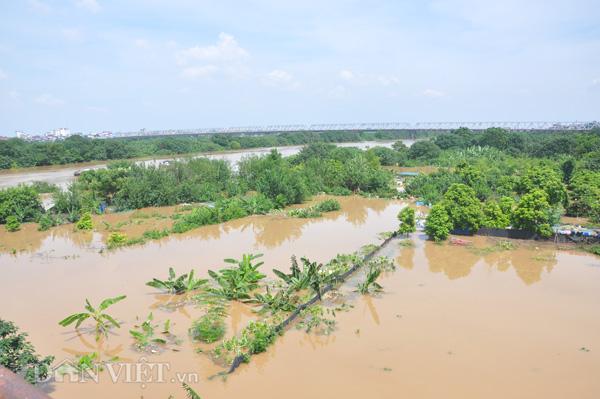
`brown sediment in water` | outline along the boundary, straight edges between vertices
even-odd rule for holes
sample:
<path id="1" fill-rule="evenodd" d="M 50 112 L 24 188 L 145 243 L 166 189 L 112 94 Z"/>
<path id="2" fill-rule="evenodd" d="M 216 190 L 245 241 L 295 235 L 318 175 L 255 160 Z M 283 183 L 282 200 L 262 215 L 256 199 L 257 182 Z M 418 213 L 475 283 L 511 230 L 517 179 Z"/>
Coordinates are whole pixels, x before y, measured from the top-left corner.
<path id="1" fill-rule="evenodd" d="M 80 233 L 41 236 L 38 252 L 55 254 L 45 260 L 28 253 L 0 254 L 0 289 L 4 295 L 0 315 L 15 322 L 29 334 L 39 353 L 57 355 L 57 360 L 72 359 L 76 353 L 98 351 L 104 360 L 116 355 L 127 361 L 154 361 L 170 363 L 168 378 L 176 378 L 175 372 L 199 373 L 201 380 L 190 385 L 204 398 L 304 398 L 308 397 L 449 398 L 563 397 L 594 398 L 600 394 L 600 318 L 596 309 L 600 301 L 600 258 L 562 250 L 549 243 L 514 241 L 516 249 L 497 249 L 498 240 L 484 237 L 469 238 L 470 246 L 431 243 L 418 233 L 409 238 L 413 246 L 401 246 L 393 242 L 381 252 L 397 261 L 398 269 L 380 278 L 386 292 L 370 298 L 353 293 L 355 280 L 340 290 L 355 308 L 337 315 L 338 327 L 330 336 L 316 336 L 290 328 L 266 353 L 255 356 L 226 381 L 205 379 L 220 370 L 206 355 L 194 352 L 200 345 L 190 342 L 186 330 L 203 311 L 193 305 L 169 306 L 173 298 L 143 285 L 153 277 L 165 278 L 170 265 L 180 274 L 194 268 L 201 276 L 224 265 L 221 259 L 249 252 L 265 252 L 263 270 L 271 275 L 271 268 L 287 269 L 292 253 L 322 262 L 377 241 L 377 233 L 397 227 L 396 215 L 402 206 L 401 202 L 349 197 L 340 199 L 342 210 L 318 219 L 299 219 L 280 216 L 255 216 L 203 228 L 142 245 L 99 254 L 95 245 L 102 243 L 98 233 L 91 233 L 91 241 L 75 241 Z M 111 383 L 107 370 L 102 372 L 99 383 L 55 383 L 51 395 L 57 398 L 143 397 L 148 398 L 186 397 L 177 382 L 153 383 Z M 56 323 L 65 316 L 81 309 L 86 296 L 93 302 L 122 293 L 129 297 L 108 310 L 125 324 L 105 341 L 96 342 L 91 334 L 79 335 Z M 152 310 L 157 323 L 171 318 L 174 332 L 183 340 L 179 350 L 151 356 L 134 351 L 127 331 Z M 240 331 L 253 316 L 246 306 L 236 303 L 229 312 L 227 336 Z M 76 256 L 68 259 L 60 258 L 68 253 Z"/>

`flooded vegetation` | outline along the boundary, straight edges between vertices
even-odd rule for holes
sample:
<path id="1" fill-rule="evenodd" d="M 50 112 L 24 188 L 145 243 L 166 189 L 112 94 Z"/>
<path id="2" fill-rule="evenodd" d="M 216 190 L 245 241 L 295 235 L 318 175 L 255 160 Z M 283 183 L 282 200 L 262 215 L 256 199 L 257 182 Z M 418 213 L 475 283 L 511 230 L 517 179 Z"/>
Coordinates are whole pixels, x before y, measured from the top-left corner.
<path id="1" fill-rule="evenodd" d="M 44 185 L 1 190 L 0 289 L 3 289 L 2 317 L 29 334 L 29 339 L 40 357 L 32 360 L 51 378 L 36 385 L 54 397 L 595 397 L 600 390 L 596 376 L 600 365 L 600 321 L 595 306 L 600 302 L 600 258 L 580 249 L 595 251 L 591 235 L 577 245 L 558 238 L 556 224 L 562 215 L 564 220 L 596 223 L 596 200 L 593 195 L 597 174 L 588 163 L 574 164 L 570 176 L 567 161 L 526 160 L 488 148 L 442 149 L 443 140 L 420 141 L 409 148 L 401 142 L 365 151 L 315 143 L 288 157 L 271 150 L 266 155 L 244 157 L 235 166 L 218 159 L 189 159 L 160 165 L 119 164 L 84 173 L 67 190 L 53 190 L 54 208 L 41 208 L 39 192 Z M 530 231 L 529 241 L 509 238 L 509 231 Z M 576 219 L 564 219 L 563 214 L 577 214 Z M 453 133 L 466 141 L 464 130 Z M 488 136 L 473 135 L 470 140 L 482 140 Z"/>
<path id="2" fill-rule="evenodd" d="M 311 220 L 280 215 L 257 215 L 205 227 L 138 246 L 102 253 L 103 232 L 74 231 L 72 226 L 62 226 L 29 238 L 26 230 L 2 234 L 2 242 L 16 234 L 31 240 L 24 250 L 0 255 L 4 305 L 2 314 L 28 332 L 39 353 L 55 355 L 58 361 L 91 362 L 168 362 L 170 380 L 180 373 L 197 374 L 188 384 L 203 397 L 224 398 L 236 395 L 301 398 L 310 395 L 342 395 L 358 399 L 377 389 L 378 397 L 396 397 L 399 390 L 413 396 L 438 397 L 506 397 L 518 387 L 524 396 L 562 397 L 577 391 L 580 398 L 591 397 L 600 388 L 595 377 L 600 360 L 597 348 L 600 326 L 595 307 L 599 300 L 600 260 L 589 255 L 557 249 L 553 244 L 519 241 L 506 245 L 496 238 L 473 237 L 458 245 L 451 242 L 436 245 L 419 233 L 390 241 L 379 253 L 395 261 L 395 270 L 383 271 L 377 281 L 384 291 L 363 295 L 356 291 L 366 276 L 359 272 L 324 301 L 325 309 L 338 309 L 334 318 L 324 310 L 324 318 L 336 321 L 331 328 L 292 328 L 275 338 L 271 346 L 226 379 L 207 379 L 223 370 L 206 352 L 219 345 L 220 328 L 225 339 L 240 335 L 251 320 L 256 320 L 255 306 L 235 301 L 225 305 L 223 324 L 201 318 L 212 312 L 188 295 L 148 286 L 147 282 L 168 277 L 169 266 L 179 275 L 194 270 L 197 278 L 208 278 L 208 270 L 223 268 L 225 258 L 241 258 L 244 253 L 264 253 L 260 269 L 268 281 L 277 281 L 271 269 L 287 270 L 292 255 L 326 263 L 341 253 L 351 253 L 366 245 L 382 242 L 377 233 L 397 229 L 396 215 L 404 205 L 401 201 L 339 196 L 341 209 Z M 148 383 L 111 382 L 108 370 L 101 372 L 98 383 L 54 383 L 46 386 L 56 398 L 123 396 L 148 398 L 185 397 L 180 382 Z M 86 296 L 94 304 L 117 295 L 128 296 L 106 310 L 123 326 L 95 339 L 93 323 L 83 323 L 78 332 L 57 325 L 69 312 L 77 311 Z M 122 226 L 130 232 L 144 224 L 161 223 L 175 208 L 160 208 L 103 216 L 115 224 L 127 220 L 143 220 Z M 145 322 L 152 325 L 152 337 L 134 338 L 128 331 L 142 331 Z M 316 382 L 290 392 L 299 377 Z M 434 377 L 444 385 L 418 383 Z M 362 376 L 348 382 L 347 372 Z M 212 335 L 188 331 L 204 331 L 207 324 Z M 170 342 L 151 343 L 156 338 Z M 36 295 L 22 295 L 24 289 Z M 168 319 L 168 335 L 163 333 Z"/>

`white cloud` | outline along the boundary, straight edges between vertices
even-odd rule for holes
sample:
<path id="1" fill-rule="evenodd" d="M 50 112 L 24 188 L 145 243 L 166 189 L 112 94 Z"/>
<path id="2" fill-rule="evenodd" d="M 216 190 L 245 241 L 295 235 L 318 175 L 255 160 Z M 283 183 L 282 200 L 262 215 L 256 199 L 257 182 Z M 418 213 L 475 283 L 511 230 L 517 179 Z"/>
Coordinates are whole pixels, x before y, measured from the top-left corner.
<path id="1" fill-rule="evenodd" d="M 195 46 L 180 51 L 176 53 L 176 60 L 178 65 L 182 68 L 181 72 L 181 76 L 187 78 L 201 78 L 214 75 L 218 73 L 231 78 L 238 78 L 247 76 L 247 71 L 243 64 L 249 55 L 247 51 L 241 47 L 233 36 L 221 32 L 217 44 L 205 46 Z"/>
<path id="2" fill-rule="evenodd" d="M 97 0 L 76 0 L 75 3 L 77 6 L 93 13 L 95 13 L 99 12 L 101 8 Z"/>
<path id="3" fill-rule="evenodd" d="M 3 80 L 8 78 L 8 76 L 1 68 L 0 70 L 0 80 Z"/>
<path id="4" fill-rule="evenodd" d="M 219 39 L 215 45 L 210 45 L 202 47 L 198 46 L 192 47 L 181 51 L 177 53 L 177 60 L 180 65 L 186 65 L 193 62 L 232 62 L 239 61 L 248 57 L 248 53 L 245 49 L 241 47 L 233 36 L 223 33 L 219 33 Z"/>
<path id="5" fill-rule="evenodd" d="M 56 106 L 60 106 L 64 105 L 64 101 L 50 94 L 42 94 L 37 97 L 33 100 L 37 103 L 42 105 L 55 107 Z"/>
<path id="6" fill-rule="evenodd" d="M 277 69 L 268 73 L 264 76 L 262 80 L 265 84 L 276 87 L 292 89 L 298 88 L 300 85 L 289 72 L 282 70 Z"/>
<path id="7" fill-rule="evenodd" d="M 355 79 L 355 76 L 353 72 L 349 70 L 341 70 L 339 73 L 339 77 L 343 80 L 349 81 Z"/>
<path id="8" fill-rule="evenodd" d="M 592 86 L 597 87 L 595 86 L 600 86 L 600 79 L 593 79 L 592 82 Z"/>
<path id="9" fill-rule="evenodd" d="M 428 88 L 423 91 L 422 95 L 427 97 L 434 98 L 440 98 L 445 96 L 447 94 L 444 92 L 439 90 Z"/>
<path id="10" fill-rule="evenodd" d="M 182 77 L 194 79 L 206 77 L 214 74 L 219 71 L 219 68 L 213 65 L 204 65 L 206 66 L 188 67 L 184 68 L 181 73 Z"/>

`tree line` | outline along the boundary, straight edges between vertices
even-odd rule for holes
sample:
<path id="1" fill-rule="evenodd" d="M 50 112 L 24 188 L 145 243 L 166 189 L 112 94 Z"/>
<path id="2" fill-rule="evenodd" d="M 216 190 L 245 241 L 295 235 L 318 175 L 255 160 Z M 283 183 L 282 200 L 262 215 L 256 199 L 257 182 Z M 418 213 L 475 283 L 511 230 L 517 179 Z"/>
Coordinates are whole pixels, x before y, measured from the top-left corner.
<path id="1" fill-rule="evenodd" d="M 210 135 L 132 138 L 96 139 L 75 135 L 61 141 L 45 142 L 30 142 L 15 138 L 0 141 L 0 169 L 55 165 L 83 162 L 128 159 L 149 156 L 159 156 L 218 151 L 307 144 L 317 142 L 355 142 L 373 140 L 396 140 L 410 137 L 409 132 L 394 132 L 390 131 L 372 132 L 344 131 L 329 131 L 327 132 L 305 132 L 283 133 L 268 135 L 242 135 L 220 134 Z"/>
<path id="2" fill-rule="evenodd" d="M 53 190 L 54 206 L 48 213 L 42 210 L 39 198 L 39 189 L 31 186 L 22 186 L 0 190 L 0 223 L 38 221 L 41 230 L 66 221 L 77 221 L 87 213 L 99 212 L 103 206 L 110 206 L 118 210 L 137 209 L 152 206 L 164 206 L 184 203 L 215 202 L 220 213 L 197 216 L 217 220 L 226 220 L 256 213 L 266 213 L 272 209 L 303 202 L 312 195 L 322 192 L 340 195 L 355 193 L 388 197 L 396 195 L 392 173 L 382 168 L 378 158 L 372 153 L 353 148 L 341 148 L 332 144 L 316 143 L 307 146 L 295 156 L 285 158 L 275 150 L 264 156 L 252 156 L 242 160 L 235 172 L 226 161 L 203 158 L 190 159 L 159 166 L 141 166 L 131 162 L 121 161 L 109 164 L 106 169 L 86 171 L 65 190 Z"/>

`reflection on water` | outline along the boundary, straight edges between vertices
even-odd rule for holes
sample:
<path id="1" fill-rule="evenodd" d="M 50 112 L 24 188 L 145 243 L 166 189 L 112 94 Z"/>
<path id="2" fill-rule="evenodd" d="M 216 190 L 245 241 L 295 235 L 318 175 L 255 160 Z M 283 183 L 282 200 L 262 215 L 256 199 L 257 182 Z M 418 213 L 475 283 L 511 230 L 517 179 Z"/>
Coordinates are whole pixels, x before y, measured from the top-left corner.
<path id="1" fill-rule="evenodd" d="M 145 208 L 139 213 L 155 213 L 164 214 L 163 218 L 134 219 L 131 212 L 108 214 L 94 217 L 96 232 L 76 231 L 72 224 L 57 227 L 45 232 L 36 231 L 37 225 L 31 224 L 24 225 L 22 230 L 14 233 L 0 232 L 0 253 L 22 252 L 33 253 L 35 257 L 57 258 L 67 256 L 70 247 L 101 250 L 115 226 L 130 238 L 139 237 L 146 231 L 155 229 L 160 230 L 171 226 L 172 221 L 168 216 L 172 215 L 175 207 Z M 357 227 L 366 224 L 370 211 L 379 216 L 390 204 L 387 200 L 369 199 L 353 196 L 337 198 L 343 208 L 339 211 L 325 213 L 321 218 L 291 218 L 284 214 L 266 215 L 256 215 L 234 220 L 221 224 L 204 226 L 183 234 L 173 234 L 164 240 L 217 240 L 236 231 L 253 233 L 256 243 L 269 249 L 277 247 L 288 241 L 300 238 L 308 225 L 326 222 L 346 221 Z M 313 201 L 324 198 L 317 195 Z M 308 206 L 310 202 L 301 206 Z"/>
<path id="2" fill-rule="evenodd" d="M 120 361 L 131 361 L 131 358 L 123 358 L 119 355 L 123 353 L 124 349 L 123 344 L 114 345 L 110 345 L 109 340 L 102 336 L 96 341 L 92 331 L 89 331 L 93 334 L 86 334 L 79 331 L 74 335 L 76 336 L 66 341 L 69 342 L 76 338 L 78 345 L 61 348 L 63 351 L 76 357 L 78 357 L 95 352 L 100 356 L 99 361 L 109 361 L 118 357 Z M 86 349 L 85 350 L 77 349 L 82 347 Z"/>
<path id="3" fill-rule="evenodd" d="M 493 239 L 482 237 L 472 237 L 470 245 L 465 247 L 454 245 L 448 242 L 440 244 L 431 242 L 415 241 L 424 254 L 431 272 L 445 274 L 450 280 L 463 278 L 469 276 L 475 266 L 481 263 L 492 269 L 503 272 L 514 270 L 516 274 L 525 284 L 530 285 L 540 281 L 544 272 L 549 274 L 557 263 L 556 248 L 550 243 L 539 243 L 513 240 L 517 248 L 509 250 L 496 249 L 497 241 Z M 414 264 L 415 248 L 404 248 L 396 260 L 401 267 L 412 270 Z"/>

